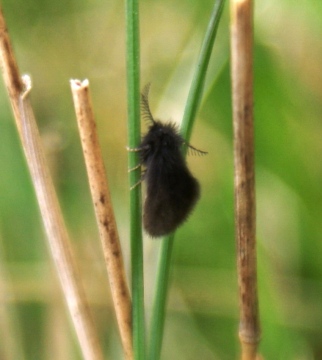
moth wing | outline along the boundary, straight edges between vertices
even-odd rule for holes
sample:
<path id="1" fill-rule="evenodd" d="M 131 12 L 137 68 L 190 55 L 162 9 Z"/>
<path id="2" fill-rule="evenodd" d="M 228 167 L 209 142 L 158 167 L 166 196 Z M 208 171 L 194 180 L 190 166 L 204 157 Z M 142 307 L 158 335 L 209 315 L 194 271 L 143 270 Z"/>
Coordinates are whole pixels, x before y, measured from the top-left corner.
<path id="1" fill-rule="evenodd" d="M 162 172 L 160 169 L 151 169 L 146 173 L 147 187 L 147 195 L 144 206 L 144 214 L 143 219 L 144 227 L 148 234 L 154 237 L 164 236 L 172 232 L 185 221 L 191 212 L 199 197 L 200 193 L 199 183 L 192 175 L 184 163 L 182 166 L 177 166 Z"/>

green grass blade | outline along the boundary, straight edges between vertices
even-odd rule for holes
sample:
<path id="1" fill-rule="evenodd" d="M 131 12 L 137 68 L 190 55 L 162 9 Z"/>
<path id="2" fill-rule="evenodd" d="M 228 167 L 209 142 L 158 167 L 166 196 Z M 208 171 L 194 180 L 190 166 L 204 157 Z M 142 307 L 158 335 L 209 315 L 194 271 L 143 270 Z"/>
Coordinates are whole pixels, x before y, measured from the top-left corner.
<path id="1" fill-rule="evenodd" d="M 143 269 L 143 255 L 141 213 L 141 186 L 139 185 L 130 191 L 130 218 L 131 263 L 132 283 L 132 317 L 133 339 L 133 347 L 135 360 L 143 360 L 145 357 L 145 334 L 144 311 L 144 292 Z M 127 59 L 126 63 L 127 69 L 127 85 L 128 107 L 128 144 L 130 148 L 134 148 L 139 145 L 141 136 L 140 119 L 140 65 L 139 20 L 139 7 L 138 0 L 126 0 L 126 28 L 127 44 L 126 53 Z M 129 173 L 129 181 L 131 187 L 140 181 L 141 175 L 140 168 Z M 129 152 L 129 159 L 128 163 L 130 169 L 134 167 L 139 163 L 138 152 Z"/>
<path id="2" fill-rule="evenodd" d="M 158 269 L 156 283 L 156 291 L 154 297 L 154 302 L 152 312 L 150 335 L 149 351 L 148 358 L 150 360 L 156 360 L 160 358 L 162 344 L 164 324 L 165 318 L 165 307 L 166 303 L 168 286 L 170 266 L 173 245 L 174 239 L 174 234 L 166 237 L 161 240 L 162 242 L 159 256 Z"/>
<path id="3" fill-rule="evenodd" d="M 199 58 L 194 76 L 192 82 L 187 101 L 181 126 L 181 133 L 186 141 L 188 142 L 190 138 L 195 117 L 201 101 L 206 74 L 210 58 L 218 27 L 224 4 L 224 0 L 217 0 L 212 11 L 211 18 L 205 36 L 201 49 Z M 169 236 L 165 237 L 162 241 L 159 260 L 157 277 L 156 282 L 156 290 L 152 312 L 149 347 L 149 360 L 159 360 L 160 358 L 163 337 L 165 316 L 165 309 L 167 297 L 167 292 L 169 279 L 170 263 L 172 252 L 174 237 L 174 233 Z"/>
<path id="4" fill-rule="evenodd" d="M 187 142 L 190 140 L 193 124 L 202 98 L 204 85 L 208 66 L 214 43 L 225 0 L 217 0 L 212 11 L 210 20 L 206 32 L 204 40 L 202 45 L 198 62 L 196 66 L 196 70 L 193 77 L 181 125 L 181 134 Z"/>

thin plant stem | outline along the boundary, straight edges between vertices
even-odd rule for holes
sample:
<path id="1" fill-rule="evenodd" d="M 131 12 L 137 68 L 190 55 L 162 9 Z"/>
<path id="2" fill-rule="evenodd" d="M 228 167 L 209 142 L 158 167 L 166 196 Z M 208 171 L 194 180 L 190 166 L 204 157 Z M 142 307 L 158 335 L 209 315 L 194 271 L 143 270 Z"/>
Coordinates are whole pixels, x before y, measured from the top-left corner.
<path id="1" fill-rule="evenodd" d="M 207 30 L 203 42 L 190 89 L 181 126 L 181 133 L 185 140 L 189 142 L 194 121 L 201 101 L 204 84 L 210 58 L 217 32 L 218 27 L 224 4 L 224 0 L 217 0 L 213 8 Z M 171 259 L 174 239 L 174 233 L 162 239 L 157 274 L 155 296 L 152 310 L 148 360 L 156 360 L 160 359 L 163 338 L 165 317 L 165 309 L 166 305 L 168 288 Z M 182 150 L 186 153 L 186 148 Z"/>
<path id="2" fill-rule="evenodd" d="M 70 240 L 67 231 L 45 158 L 44 152 L 41 145 L 41 141 L 29 99 L 30 88 L 30 78 L 25 76 L 26 82 L 26 90 L 21 96 L 22 137 L 22 141 L 39 206 L 50 247 L 68 306 L 72 317 L 84 358 L 90 360 L 103 359 L 103 355 L 100 347 L 98 338 L 90 312 L 81 281 L 79 272 L 71 250 Z"/>
<path id="3" fill-rule="evenodd" d="M 200 52 L 199 58 L 190 88 L 181 125 L 181 133 L 185 140 L 189 142 L 191 135 L 194 122 L 203 94 L 204 85 L 208 67 L 213 47 L 216 37 L 220 19 L 224 6 L 225 0 L 216 0 L 214 5 Z"/>
<path id="4" fill-rule="evenodd" d="M 145 327 L 144 304 L 143 252 L 142 229 L 142 219 L 141 188 L 140 183 L 141 177 L 141 172 L 139 167 L 138 169 L 129 172 L 129 188 L 136 184 L 139 184 L 130 190 L 130 240 L 131 244 L 132 304 L 133 347 L 135 360 L 143 360 L 145 357 Z M 139 145 L 141 136 L 140 117 L 140 53 L 139 30 L 139 7 L 138 0 L 126 0 L 126 65 L 127 69 L 128 129 L 128 145 L 131 150 Z M 139 162 L 138 153 L 130 151 L 128 155 L 128 163 L 129 169 L 135 168 Z"/>
<path id="5" fill-rule="evenodd" d="M 21 79 L 12 48 L 2 11 L 0 8 L 0 63 L 3 76 L 12 106 L 18 132 L 21 140 L 35 190 L 45 228 L 50 249 L 75 329 L 84 359 L 89 360 L 103 360 L 102 352 L 83 288 L 71 249 L 70 241 L 46 161 L 34 115 L 30 103 L 28 95 L 30 90 L 30 79 L 25 76 L 26 84 Z M 28 84 L 27 91 L 23 91 Z"/>
<path id="6" fill-rule="evenodd" d="M 3 14 L 2 8 L 0 8 L 0 57 L 1 67 L 2 73 L 4 80 L 8 93 L 13 111 L 19 136 L 22 138 L 21 119 L 19 104 L 20 96 L 23 90 L 23 85 L 16 61 L 11 44 L 7 28 Z"/>
<path id="7" fill-rule="evenodd" d="M 113 209 L 103 160 L 98 138 L 90 94 L 88 80 L 81 81 L 77 80 L 71 80 L 71 87 L 77 120 L 86 166 L 95 213 L 97 221 L 103 252 L 108 274 L 119 329 L 126 360 L 133 360 L 131 317 L 131 301 L 128 287 L 126 279 L 122 252 Z"/>
<path id="8" fill-rule="evenodd" d="M 239 336 L 241 344 L 241 359 L 246 360 L 256 359 L 258 345 L 260 338 L 260 331 L 257 286 L 256 241 L 255 179 L 254 164 L 254 132 L 253 109 L 253 2 L 249 0 L 231 0 L 231 58 L 232 64 L 231 69 L 233 108 L 234 150 L 235 222 L 236 226 L 237 258 L 237 263 L 240 307 L 240 317 Z"/>
<path id="9" fill-rule="evenodd" d="M 156 283 L 151 319 L 151 323 L 148 360 L 156 360 L 160 358 L 163 338 L 165 317 L 165 310 L 167 298 L 170 270 L 172 251 L 174 240 L 174 233 L 160 240 L 162 241 L 159 256 Z"/>

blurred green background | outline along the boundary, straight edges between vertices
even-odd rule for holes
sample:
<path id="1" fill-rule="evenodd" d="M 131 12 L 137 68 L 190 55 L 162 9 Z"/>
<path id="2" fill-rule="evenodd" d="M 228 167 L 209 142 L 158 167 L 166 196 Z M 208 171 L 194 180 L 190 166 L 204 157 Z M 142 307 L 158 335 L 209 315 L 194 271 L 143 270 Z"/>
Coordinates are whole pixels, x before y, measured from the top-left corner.
<path id="1" fill-rule="evenodd" d="M 298 2 L 258 0 L 255 5 L 255 101 L 257 222 L 260 311 L 262 332 L 260 351 L 265 359 L 322 359 L 322 124 L 322 3 L 312 0 Z M 3 8 L 21 72 L 28 72 L 33 78 L 32 101 L 52 172 L 104 350 L 110 359 L 122 359 L 122 354 L 92 207 L 70 91 L 70 78 L 89 78 L 97 124 L 127 268 L 129 269 L 129 222 L 126 138 L 125 39 L 124 3 L 116 0 L 68 0 L 64 2 L 44 0 L 2 0 Z M 162 360 L 237 359 L 239 351 L 238 336 L 238 306 L 234 234 L 232 132 L 229 56 L 229 6 L 227 2 L 209 69 L 205 99 L 196 121 L 191 144 L 209 153 L 206 157 L 190 156 L 188 160 L 191 169 L 202 185 L 202 197 L 189 221 L 176 234 Z M 74 333 L 53 267 L 33 190 L 15 127 L 6 91 L 0 81 L 0 165 L 0 359 L 13 360 L 81 359 Z M 151 108 L 156 117 L 180 122 L 194 66 L 213 4 L 209 1 L 143 1 L 141 5 L 141 85 L 151 81 Z M 149 319 L 159 241 L 145 238 L 146 312 Z"/>

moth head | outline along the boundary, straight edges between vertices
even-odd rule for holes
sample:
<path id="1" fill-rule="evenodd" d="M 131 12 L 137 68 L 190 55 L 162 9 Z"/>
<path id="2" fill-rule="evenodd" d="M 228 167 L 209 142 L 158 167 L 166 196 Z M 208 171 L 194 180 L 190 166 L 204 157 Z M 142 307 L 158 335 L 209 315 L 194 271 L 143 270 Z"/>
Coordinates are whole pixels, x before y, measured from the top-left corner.
<path id="1" fill-rule="evenodd" d="M 146 164 L 151 160 L 155 161 L 163 159 L 163 160 L 171 162 L 181 156 L 181 150 L 180 148 L 183 142 L 183 140 L 177 131 L 173 124 L 163 124 L 159 121 L 155 121 L 155 123 L 149 127 L 148 131 L 142 140 L 141 146 L 143 150 L 141 153 L 141 158 L 143 163 Z"/>
<path id="2" fill-rule="evenodd" d="M 157 155 L 163 157 L 167 157 L 173 150 L 176 154 L 180 149 L 180 147 L 184 142 L 181 136 L 179 135 L 178 130 L 175 125 L 170 123 L 164 124 L 157 120 L 155 120 L 150 109 L 148 97 L 150 88 L 150 84 L 147 84 L 144 88 L 141 95 L 141 104 L 142 116 L 148 123 L 148 131 L 143 138 L 141 146 L 145 149 L 142 154 L 143 162 L 146 162 L 148 158 L 152 155 Z"/>

